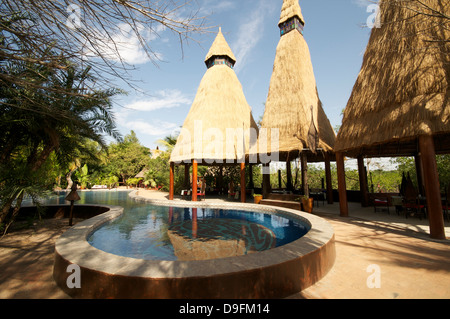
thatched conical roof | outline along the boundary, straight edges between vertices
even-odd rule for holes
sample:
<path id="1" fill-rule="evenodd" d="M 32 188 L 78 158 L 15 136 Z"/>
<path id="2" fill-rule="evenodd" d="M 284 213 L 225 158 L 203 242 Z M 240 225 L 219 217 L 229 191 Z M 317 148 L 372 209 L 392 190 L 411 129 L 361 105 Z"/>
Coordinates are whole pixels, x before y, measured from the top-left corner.
<path id="1" fill-rule="evenodd" d="M 331 151 L 335 141 L 335 133 L 323 109 L 322 104 L 319 98 L 309 50 L 308 46 L 302 34 L 303 24 L 303 18 L 298 0 L 284 0 L 280 20 L 281 36 L 277 48 L 271 80 L 262 123 L 262 128 L 270 129 L 275 128 L 279 129 L 279 145 L 280 159 L 284 158 L 288 153 L 297 153 L 308 147 L 312 151 L 319 149 L 325 151 Z M 265 150 L 259 149 L 260 153 Z"/>
<path id="2" fill-rule="evenodd" d="M 374 156 L 410 155 L 418 150 L 414 140 L 420 135 L 440 135 L 435 141 L 436 152 L 450 151 L 450 92 L 449 87 L 450 81 L 450 23 L 448 19 L 436 17 L 436 13 L 413 1 L 393 2 L 382 1 L 380 9 L 381 28 L 373 28 L 363 59 L 363 64 L 344 112 L 343 122 L 336 141 L 335 150 L 342 151 L 351 156 L 365 155 Z M 422 0 L 423 4 L 450 17 L 450 2 L 442 0 Z"/>
<path id="3" fill-rule="evenodd" d="M 219 28 L 219 31 L 212 45 L 205 58 L 205 63 L 212 58 L 216 56 L 227 56 L 234 62 L 232 63 L 236 63 L 236 59 L 232 51 L 224 37 L 221 31 L 221 28 Z"/>
<path id="4" fill-rule="evenodd" d="M 258 129 L 252 115 L 250 107 L 247 102 L 241 85 L 233 69 L 235 58 L 224 38 L 220 30 L 205 60 L 208 68 L 199 85 L 196 96 L 184 123 L 176 144 L 172 152 L 170 161 L 177 163 L 182 162 L 189 163 L 194 159 L 203 164 L 210 164 L 223 162 L 230 163 L 240 161 L 249 154 L 250 143 L 255 143 Z M 253 130 L 250 135 L 250 127 Z M 242 132 L 246 133 L 244 138 Z"/>

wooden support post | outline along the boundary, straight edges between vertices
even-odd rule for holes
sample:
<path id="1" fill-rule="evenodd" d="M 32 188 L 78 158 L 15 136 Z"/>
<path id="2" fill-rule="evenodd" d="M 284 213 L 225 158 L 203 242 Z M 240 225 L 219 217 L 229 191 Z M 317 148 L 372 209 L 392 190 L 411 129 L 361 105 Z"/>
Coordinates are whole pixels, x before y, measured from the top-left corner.
<path id="1" fill-rule="evenodd" d="M 193 164 L 192 181 L 192 201 L 197 201 L 197 185 L 198 165 L 196 160 L 193 160 Z"/>
<path id="2" fill-rule="evenodd" d="M 357 160 L 358 164 L 358 170 L 360 186 L 361 206 L 364 207 L 368 207 L 369 205 L 369 197 L 368 190 L 367 177 L 364 165 L 364 159 L 362 156 L 358 156 Z"/>
<path id="3" fill-rule="evenodd" d="M 430 237 L 434 239 L 445 239 L 445 233 L 440 188 L 435 155 L 435 150 L 433 137 L 428 135 L 421 135 L 419 138 L 419 148 L 421 155 L 423 174 L 428 216 L 430 227 Z"/>
<path id="4" fill-rule="evenodd" d="M 293 189 L 292 177 L 291 166 L 291 162 L 288 155 L 286 162 L 286 171 L 287 177 L 286 188 L 288 191 L 292 191 Z"/>
<path id="5" fill-rule="evenodd" d="M 169 200 L 173 200 L 174 198 L 174 162 L 170 162 L 170 172 L 169 189 Z"/>
<path id="6" fill-rule="evenodd" d="M 307 164 L 307 157 L 305 152 L 301 152 L 300 156 L 301 156 L 302 181 L 303 193 L 304 195 L 309 197 L 309 189 L 308 184 L 307 169 L 308 171 Z"/>
<path id="7" fill-rule="evenodd" d="M 73 214 L 74 200 L 71 200 L 70 203 L 71 203 L 70 208 L 69 222 L 69 226 L 72 226 L 73 224 Z"/>
<path id="8" fill-rule="evenodd" d="M 263 198 L 265 198 L 267 199 L 271 191 L 270 176 L 270 164 L 263 164 L 263 169 L 262 167 L 263 173 L 263 177 L 262 175 L 263 183 L 262 187 L 263 189 Z"/>
<path id="9" fill-rule="evenodd" d="M 281 174 L 281 170 L 278 170 L 278 185 L 279 187 L 277 188 L 281 189 L 282 187 L 282 181 Z"/>
<path id="10" fill-rule="evenodd" d="M 340 211 L 340 216 L 343 217 L 348 217 L 348 206 L 346 189 L 345 172 L 344 156 L 342 152 L 337 152 L 336 155 L 337 172 L 338 182 L 339 197 Z"/>
<path id="11" fill-rule="evenodd" d="M 240 163 L 240 180 L 241 188 L 240 186 L 241 196 L 241 202 L 244 203 L 246 202 L 246 187 L 245 182 L 246 184 L 245 173 L 245 163 Z"/>
<path id="12" fill-rule="evenodd" d="M 331 175 L 330 158 L 329 154 L 327 153 L 325 153 L 325 168 L 326 182 L 327 196 L 327 200 L 328 204 L 333 204 L 333 191 Z"/>

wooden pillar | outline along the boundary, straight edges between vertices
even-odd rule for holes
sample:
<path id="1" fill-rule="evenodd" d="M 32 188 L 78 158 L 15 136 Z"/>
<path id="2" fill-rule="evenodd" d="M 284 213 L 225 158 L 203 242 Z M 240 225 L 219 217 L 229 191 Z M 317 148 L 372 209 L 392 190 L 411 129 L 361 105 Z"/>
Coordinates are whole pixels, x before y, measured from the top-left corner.
<path id="1" fill-rule="evenodd" d="M 328 153 L 325 153 L 325 168 L 326 182 L 327 196 L 327 200 L 328 204 L 333 204 L 333 190 L 332 183 L 331 174 L 330 157 Z"/>
<path id="2" fill-rule="evenodd" d="M 280 190 L 282 187 L 282 181 L 281 174 L 281 170 L 278 170 L 278 185 Z"/>
<path id="3" fill-rule="evenodd" d="M 362 156 L 358 156 L 357 160 L 358 164 L 358 170 L 360 187 L 361 205 L 363 207 L 368 207 L 369 205 L 369 200 L 368 187 L 366 171 L 364 165 L 364 159 Z"/>
<path id="4" fill-rule="evenodd" d="M 287 176 L 286 189 L 290 191 L 294 190 L 293 189 L 292 177 L 291 166 L 291 162 L 288 155 L 287 159 L 286 160 L 286 172 Z"/>
<path id="5" fill-rule="evenodd" d="M 170 169 L 169 192 L 169 200 L 173 200 L 174 198 L 174 162 L 170 162 Z"/>
<path id="6" fill-rule="evenodd" d="M 198 169 L 198 165 L 196 160 L 193 160 L 193 164 L 192 181 L 192 201 L 197 201 L 197 181 Z"/>
<path id="7" fill-rule="evenodd" d="M 265 198 L 267 199 L 271 191 L 270 176 L 270 164 L 263 164 L 263 169 L 262 167 L 263 172 L 262 176 L 263 182 L 262 189 L 263 187 L 263 198 Z"/>
<path id="8" fill-rule="evenodd" d="M 440 188 L 435 155 L 435 150 L 433 137 L 428 135 L 423 135 L 419 137 L 419 148 L 421 155 L 423 174 L 428 216 L 430 227 L 430 237 L 434 239 L 445 239 L 445 233 Z"/>
<path id="9" fill-rule="evenodd" d="M 245 182 L 246 184 L 245 173 L 245 163 L 240 163 L 240 180 L 241 188 L 240 186 L 241 196 L 241 202 L 244 203 L 246 202 L 246 187 Z"/>
<path id="10" fill-rule="evenodd" d="M 337 151 L 336 156 L 337 171 L 338 183 L 339 198 L 340 210 L 340 216 L 343 217 L 348 217 L 348 206 L 346 190 L 345 171 L 344 157 L 343 153 Z"/>
<path id="11" fill-rule="evenodd" d="M 301 155 L 301 168 L 302 172 L 301 177 L 302 175 L 302 180 L 303 194 L 307 196 L 309 196 L 309 191 L 307 173 L 307 169 L 308 171 L 307 164 L 307 157 L 305 152 L 301 152 L 300 157 Z"/>
<path id="12" fill-rule="evenodd" d="M 421 156 L 420 154 L 416 154 L 414 157 L 415 161 L 416 175 L 417 176 L 418 190 L 421 195 L 425 195 L 424 186 L 424 179 L 422 165 Z"/>

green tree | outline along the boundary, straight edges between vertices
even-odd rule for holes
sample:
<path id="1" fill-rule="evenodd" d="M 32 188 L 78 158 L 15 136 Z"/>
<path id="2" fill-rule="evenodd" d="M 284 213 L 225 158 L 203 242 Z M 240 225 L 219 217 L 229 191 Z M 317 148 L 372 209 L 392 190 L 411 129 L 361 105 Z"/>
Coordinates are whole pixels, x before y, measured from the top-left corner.
<path id="1" fill-rule="evenodd" d="M 146 166 L 150 158 L 150 150 L 142 145 L 140 143 L 134 131 L 131 131 L 130 134 L 125 136 L 123 142 L 113 143 L 108 147 L 107 170 L 110 174 L 115 175 L 121 178 L 122 182 L 126 184 L 127 179 L 136 175 Z"/>

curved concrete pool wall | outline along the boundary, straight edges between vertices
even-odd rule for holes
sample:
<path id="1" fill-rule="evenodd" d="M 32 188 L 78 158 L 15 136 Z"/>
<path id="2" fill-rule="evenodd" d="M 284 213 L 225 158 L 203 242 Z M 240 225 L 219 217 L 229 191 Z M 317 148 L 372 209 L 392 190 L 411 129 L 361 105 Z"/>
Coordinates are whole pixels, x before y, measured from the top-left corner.
<path id="1" fill-rule="evenodd" d="M 332 268 L 335 258 L 334 232 L 332 226 L 322 218 L 296 210 L 250 204 L 231 203 L 177 202 L 144 199 L 133 193 L 132 197 L 158 206 L 209 207 L 229 209 L 241 209 L 267 213 L 280 213 L 303 220 L 311 225 L 311 230 L 303 237 L 286 245 L 269 250 L 243 256 L 197 261 L 158 261 L 134 259 L 115 255 L 98 250 L 89 244 L 87 240 L 88 236 L 104 223 L 123 214 L 123 208 L 110 206 L 110 211 L 77 224 L 62 235 L 55 244 L 54 280 L 69 295 L 76 298 L 186 298 L 190 299 L 201 298 L 205 299 L 218 298 L 282 298 L 298 292 L 316 283 Z M 67 281 L 72 272 L 67 272 L 67 267 L 72 264 L 80 266 L 80 288 L 68 288 Z"/>

